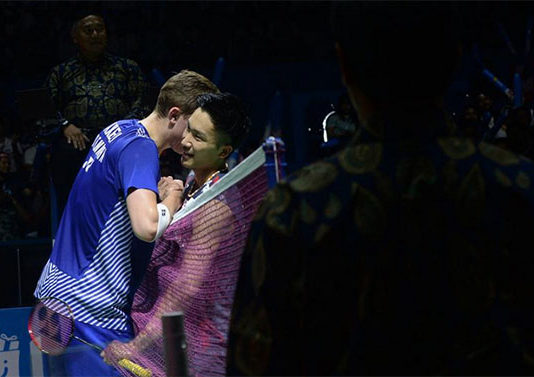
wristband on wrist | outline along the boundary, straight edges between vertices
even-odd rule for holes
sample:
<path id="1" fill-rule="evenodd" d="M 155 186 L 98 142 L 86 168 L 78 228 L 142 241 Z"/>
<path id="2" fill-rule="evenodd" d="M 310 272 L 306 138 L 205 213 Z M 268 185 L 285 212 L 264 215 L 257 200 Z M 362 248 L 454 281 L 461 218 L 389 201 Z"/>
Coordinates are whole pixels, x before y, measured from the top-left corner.
<path id="1" fill-rule="evenodd" d="M 149 242 L 152 242 L 156 240 L 161 237 L 161 236 L 165 231 L 169 225 L 172 217 L 170 212 L 167 206 L 161 203 L 157 203 L 158 219 L 158 223 L 156 235 L 154 239 Z"/>

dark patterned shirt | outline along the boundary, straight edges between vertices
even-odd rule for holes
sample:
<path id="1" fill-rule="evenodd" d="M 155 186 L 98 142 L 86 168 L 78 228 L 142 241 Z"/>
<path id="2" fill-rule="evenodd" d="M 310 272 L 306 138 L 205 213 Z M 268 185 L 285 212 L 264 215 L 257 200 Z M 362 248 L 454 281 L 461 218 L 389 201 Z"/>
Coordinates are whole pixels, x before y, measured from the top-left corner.
<path id="1" fill-rule="evenodd" d="M 305 167 L 269 192 L 258 212 L 243 257 L 233 312 L 227 365 L 229 375 L 484 375 L 534 374 L 534 212 L 534 167 L 531 161 L 485 143 L 476 146 L 467 139 L 450 136 L 448 123 L 440 111 L 429 111 L 383 121 L 370 121 L 354 143 L 334 156 Z"/>
<path id="2" fill-rule="evenodd" d="M 71 123 L 80 128 L 91 128 L 102 129 L 112 123 L 121 119 L 140 119 L 147 115 L 147 109 L 143 105 L 143 96 L 147 87 L 145 78 L 139 66 L 132 60 L 111 55 L 106 53 L 103 60 L 95 64 L 88 63 L 77 56 L 53 68 L 47 79 L 46 84 L 57 107 L 63 117 Z"/>

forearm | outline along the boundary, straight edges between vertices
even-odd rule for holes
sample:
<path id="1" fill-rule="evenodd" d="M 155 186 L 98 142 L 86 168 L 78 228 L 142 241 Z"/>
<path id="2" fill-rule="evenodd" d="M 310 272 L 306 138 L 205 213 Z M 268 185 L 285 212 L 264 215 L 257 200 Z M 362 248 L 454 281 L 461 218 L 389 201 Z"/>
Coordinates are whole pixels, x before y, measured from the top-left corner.
<path id="1" fill-rule="evenodd" d="M 140 239 L 147 242 L 154 241 L 167 227 L 175 211 L 181 204 L 181 199 L 182 191 L 177 190 L 169 194 L 162 203 L 166 207 L 158 206 L 155 193 L 149 190 L 136 190 L 127 196 L 127 204 L 134 234 Z"/>

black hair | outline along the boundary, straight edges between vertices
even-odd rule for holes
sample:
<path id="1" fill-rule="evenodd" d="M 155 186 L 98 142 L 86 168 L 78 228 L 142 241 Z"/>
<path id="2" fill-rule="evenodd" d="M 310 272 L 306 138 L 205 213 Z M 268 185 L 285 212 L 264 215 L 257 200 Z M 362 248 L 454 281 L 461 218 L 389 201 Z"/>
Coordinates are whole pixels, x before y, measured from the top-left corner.
<path id="1" fill-rule="evenodd" d="M 243 102 L 235 95 L 228 93 L 210 93 L 197 96 L 197 105 L 210 116 L 216 130 L 222 138 L 218 141 L 231 145 L 235 149 L 239 147 L 245 138 L 249 131 L 250 125 L 250 120 L 245 109 Z"/>
<path id="2" fill-rule="evenodd" d="M 94 16 L 101 19 L 104 24 L 105 25 L 106 25 L 106 21 L 102 14 L 99 12 L 95 11 L 83 10 L 84 11 L 79 11 L 75 14 L 74 19 L 75 20 L 72 25 L 71 30 L 71 36 L 74 37 L 82 20 L 89 16 Z"/>
<path id="3" fill-rule="evenodd" d="M 347 2 L 335 1 L 332 6 L 331 19 L 332 30 L 335 38 L 344 51 L 354 82 L 362 92 L 375 101 L 395 103 L 423 100 L 443 95 L 449 84 L 460 57 L 460 40 L 461 26 L 455 4 L 446 2 L 405 3 L 395 2 Z"/>

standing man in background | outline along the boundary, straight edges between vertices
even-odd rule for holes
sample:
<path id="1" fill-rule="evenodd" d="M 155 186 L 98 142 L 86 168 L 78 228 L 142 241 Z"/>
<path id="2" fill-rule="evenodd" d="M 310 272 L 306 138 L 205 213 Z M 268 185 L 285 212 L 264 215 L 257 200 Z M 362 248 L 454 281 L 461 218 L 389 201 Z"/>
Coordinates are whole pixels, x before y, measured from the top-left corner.
<path id="1" fill-rule="evenodd" d="M 92 14 L 75 21 L 70 35 L 79 52 L 75 56 L 53 68 L 45 82 L 58 111 L 61 130 L 53 149 L 51 160 L 52 179 L 56 190 L 59 218 L 61 216 L 73 182 L 87 153 L 87 147 L 104 127 L 120 119 L 141 119 L 149 113 L 141 104 L 147 85 L 145 78 L 138 64 L 132 60 L 112 55 L 106 52 L 107 42 L 107 32 L 104 20 L 101 16 Z"/>

